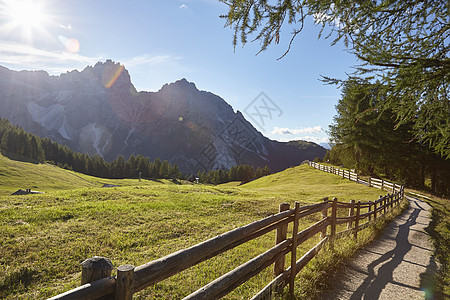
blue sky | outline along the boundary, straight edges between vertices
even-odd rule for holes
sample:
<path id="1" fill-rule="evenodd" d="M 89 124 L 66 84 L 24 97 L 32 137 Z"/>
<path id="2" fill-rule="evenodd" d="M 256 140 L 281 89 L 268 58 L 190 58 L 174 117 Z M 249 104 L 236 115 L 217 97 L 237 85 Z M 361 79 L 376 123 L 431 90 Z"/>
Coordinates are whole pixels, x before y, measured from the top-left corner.
<path id="1" fill-rule="evenodd" d="M 288 55 L 281 60 L 276 60 L 286 51 L 292 28 L 286 27 L 282 34 L 280 43 L 257 55 L 259 43 L 255 42 L 233 48 L 232 43 L 233 32 L 218 15 L 227 13 L 227 6 L 215 0 L 63 0 L 0 0 L 0 64 L 14 70 L 46 70 L 53 76 L 75 69 L 81 70 L 88 65 L 108 59 L 124 64 L 131 76 L 132 82 L 138 90 L 157 91 L 164 84 L 183 78 L 195 83 L 198 89 L 209 91 L 222 97 L 236 110 L 240 110 L 252 124 L 267 137 L 282 141 L 301 139 L 319 142 L 326 142 L 328 127 L 332 122 L 340 92 L 335 86 L 328 86 L 319 81 L 320 75 L 344 78 L 358 61 L 340 45 L 330 46 L 330 40 L 317 39 L 319 28 L 311 22 L 306 24 L 303 32 L 296 38 Z M 262 118 L 264 108 L 261 101 L 277 110 L 267 111 Z M 259 108 L 260 116 L 252 115 Z"/>

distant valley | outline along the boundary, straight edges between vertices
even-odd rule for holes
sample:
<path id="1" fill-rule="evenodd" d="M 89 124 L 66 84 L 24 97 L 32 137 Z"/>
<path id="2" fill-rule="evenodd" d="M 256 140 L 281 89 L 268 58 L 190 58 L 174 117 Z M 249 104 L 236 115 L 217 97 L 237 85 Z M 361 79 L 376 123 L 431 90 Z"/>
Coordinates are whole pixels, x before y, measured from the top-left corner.
<path id="1" fill-rule="evenodd" d="M 141 154 L 152 159 L 157 157 L 177 164 L 183 172 L 195 172 L 203 169 L 228 169 L 234 165 L 244 164 L 263 167 L 267 165 L 274 172 L 299 164 L 304 160 L 325 156 L 326 150 L 322 147 L 311 142 L 297 141 L 284 143 L 271 140 L 265 137 L 251 125 L 239 111 L 235 112 L 225 100 L 212 93 L 198 90 L 194 84 L 184 79 L 165 85 L 157 92 L 138 92 L 131 82 L 128 72 L 123 65 L 108 60 L 86 68 L 80 72 L 73 71 L 57 76 L 50 76 L 44 71 L 13 71 L 0 66 L 0 116 L 30 132 L 42 137 L 48 137 L 75 150 L 93 155 L 98 154 L 110 162 L 120 154 L 126 157 L 132 154 Z"/>

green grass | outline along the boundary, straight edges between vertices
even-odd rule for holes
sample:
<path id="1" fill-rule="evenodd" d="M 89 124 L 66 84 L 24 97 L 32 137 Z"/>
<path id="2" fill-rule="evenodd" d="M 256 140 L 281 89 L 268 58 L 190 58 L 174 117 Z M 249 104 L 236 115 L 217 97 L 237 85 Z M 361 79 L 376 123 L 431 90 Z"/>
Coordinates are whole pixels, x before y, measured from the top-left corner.
<path id="1" fill-rule="evenodd" d="M 108 179 L 95 177 L 63 169 L 50 164 L 42 164 L 10 160 L 10 159 L 0 154 L 0 196 L 5 195 L 10 195 L 19 189 L 31 189 L 35 191 L 49 192 L 53 191 L 68 190 L 82 188 L 90 188 L 101 187 L 105 184 L 112 184 L 124 186 L 150 186 L 162 184 L 175 184 L 170 180 L 163 179 L 159 180 L 144 180 L 140 181 L 137 179 Z"/>
<path id="2" fill-rule="evenodd" d="M 288 169 L 284 171 L 264 177 L 249 183 L 242 185 L 241 188 L 245 190 L 251 190 L 258 193 L 263 197 L 271 197 L 277 200 L 277 203 L 285 202 L 289 202 L 293 199 L 302 203 L 313 203 L 317 202 L 324 197 L 328 197 L 330 200 L 335 197 L 340 201 L 345 202 L 352 200 L 368 201 L 377 199 L 384 192 L 379 190 L 365 187 L 333 174 L 320 171 L 306 165 Z"/>
<path id="3" fill-rule="evenodd" d="M 168 181 L 108 180 L 70 172 L 50 166 L 13 162 L 1 157 L 0 171 L 3 175 L 2 190 L 8 191 L 27 186 L 47 193 L 38 195 L 16 196 L 0 196 L 0 267 L 0 298 L 13 299 L 39 299 L 46 298 L 79 286 L 81 271 L 80 262 L 97 254 L 111 259 L 116 268 L 123 264 L 140 265 L 277 212 L 280 202 L 293 204 L 296 200 L 303 204 L 319 202 L 324 197 L 336 197 L 341 201 L 347 202 L 351 199 L 366 201 L 378 198 L 379 190 L 365 187 L 304 165 L 271 175 L 241 186 L 231 184 L 216 186 L 209 185 L 175 184 Z M 272 233 L 204 262 L 135 295 L 135 299 L 179 299 L 269 248 L 273 246 L 275 237 Z M 273 278 L 272 269 L 269 268 L 228 295 L 227 299 L 247 299 L 263 287 Z M 299 250 L 298 257 L 317 242 L 315 238 L 302 245 Z M 301 229 L 315 221 L 319 216 L 302 219 Z M 118 184 L 122 187 L 105 189 L 99 188 L 104 183 Z M 45 181 L 49 178 L 55 182 L 51 184 Z M 34 182 L 35 188 L 29 185 Z"/>
<path id="4" fill-rule="evenodd" d="M 9 195 L 21 188 L 25 189 L 29 188 L 33 190 L 42 191 L 51 191 L 67 189 L 71 189 L 79 187 L 91 187 L 95 185 L 63 169 L 47 164 L 41 164 L 11 160 L 1 154 L 0 155 L 0 195 Z"/>

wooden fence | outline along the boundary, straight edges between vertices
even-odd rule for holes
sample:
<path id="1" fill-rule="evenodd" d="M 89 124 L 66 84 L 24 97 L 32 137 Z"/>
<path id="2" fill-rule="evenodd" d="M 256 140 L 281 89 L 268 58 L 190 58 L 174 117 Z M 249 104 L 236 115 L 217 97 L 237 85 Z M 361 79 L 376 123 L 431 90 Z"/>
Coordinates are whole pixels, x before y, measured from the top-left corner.
<path id="1" fill-rule="evenodd" d="M 275 245 L 266 251 L 227 273 L 187 296 L 183 299 L 216 299 L 224 296 L 263 270 L 273 265 L 274 279 L 251 299 L 270 299 L 275 293 L 280 292 L 288 285 L 291 294 L 293 294 L 295 276 L 319 251 L 327 243 L 332 250 L 335 239 L 345 236 L 351 235 L 356 239 L 359 231 L 366 227 L 401 202 L 405 191 L 401 185 L 394 194 L 389 194 L 374 201 L 364 202 L 354 200 L 349 203 L 339 202 L 335 197 L 332 201 L 325 197 L 322 202 L 301 207 L 297 201 L 292 209 L 287 203 L 280 204 L 279 213 L 230 231 L 188 248 L 136 267 L 129 265 L 123 265 L 118 267 L 116 276 L 111 276 L 112 266 L 106 258 L 94 257 L 83 262 L 82 276 L 81 282 L 82 286 L 49 299 L 101 299 L 132 299 L 133 294 L 151 286 L 184 270 L 249 241 L 276 230 L 276 238 Z M 321 241 L 297 259 L 297 247 L 319 233 Z M 299 219 L 316 214 L 318 221 L 306 229 L 299 232 Z M 291 255 L 291 265 L 286 268 L 285 259 L 286 255 Z M 288 237 L 288 225 L 291 229 L 292 235 Z M 336 229 L 343 229 L 339 233 Z"/>
<path id="2" fill-rule="evenodd" d="M 355 182 L 360 183 L 366 184 L 370 187 L 373 187 L 385 190 L 394 193 L 399 191 L 403 187 L 401 185 L 387 181 L 382 179 L 374 178 L 370 177 L 367 181 L 362 180 L 357 173 L 350 171 L 337 168 L 332 166 L 328 166 L 310 161 L 308 162 L 309 166 L 310 166 L 320 170 L 338 175 Z"/>

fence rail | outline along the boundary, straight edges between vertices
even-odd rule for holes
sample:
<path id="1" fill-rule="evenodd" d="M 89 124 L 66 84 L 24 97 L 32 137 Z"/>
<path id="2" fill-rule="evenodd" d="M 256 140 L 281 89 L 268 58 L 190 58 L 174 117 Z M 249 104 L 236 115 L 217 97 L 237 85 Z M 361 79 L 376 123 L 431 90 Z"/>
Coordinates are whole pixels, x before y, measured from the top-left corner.
<path id="1" fill-rule="evenodd" d="M 399 191 L 403 186 L 395 183 L 394 183 L 381 179 L 370 177 L 367 182 L 362 180 L 357 173 L 350 171 L 337 168 L 332 166 L 328 166 L 314 162 L 310 161 L 309 160 L 308 165 L 315 168 L 326 172 L 335 174 L 356 182 L 359 183 L 366 183 L 369 187 L 373 187 L 385 190 L 394 193 Z"/>
<path id="2" fill-rule="evenodd" d="M 327 242 L 332 250 L 336 238 L 351 235 L 356 239 L 358 232 L 400 203 L 404 195 L 404 186 L 393 185 L 394 193 L 369 202 L 353 201 L 349 203 L 339 202 L 335 197 L 332 201 L 325 197 L 322 202 L 301 207 L 297 201 L 294 208 L 290 208 L 289 204 L 285 203 L 280 204 L 279 213 L 230 231 L 188 248 L 136 267 L 129 265 L 119 266 L 116 276 L 111 276 L 111 268 L 107 267 L 107 272 L 99 272 L 98 267 L 84 268 L 85 262 L 92 260 L 99 261 L 99 257 L 94 257 L 83 262 L 82 278 L 82 286 L 49 299 L 96 299 L 102 297 L 107 297 L 101 299 L 132 299 L 133 294 L 151 286 L 188 268 L 249 241 L 276 230 L 276 241 L 274 246 L 263 253 L 232 270 L 187 296 L 183 299 L 215 299 L 224 296 L 263 270 L 273 265 L 275 278 L 251 299 L 269 299 L 273 294 L 281 291 L 288 285 L 292 294 L 296 274 L 313 258 Z M 297 260 L 296 255 L 298 246 L 320 233 L 320 242 L 313 247 Z M 326 170 L 354 181 L 358 181 L 358 174 L 322 165 L 312 165 L 319 169 Z M 298 233 L 299 220 L 314 214 L 320 214 L 320 220 Z M 291 266 L 285 267 L 285 256 L 291 253 Z M 337 227 L 342 224 L 347 224 L 343 231 L 337 232 Z M 292 236 L 287 237 L 288 226 L 292 226 Z M 391 187 L 384 182 L 381 186 Z M 342 217 L 347 211 L 349 216 Z M 86 282 L 87 277 L 90 282 Z"/>

